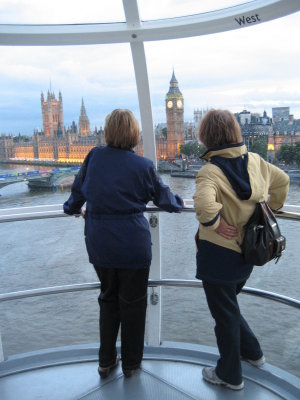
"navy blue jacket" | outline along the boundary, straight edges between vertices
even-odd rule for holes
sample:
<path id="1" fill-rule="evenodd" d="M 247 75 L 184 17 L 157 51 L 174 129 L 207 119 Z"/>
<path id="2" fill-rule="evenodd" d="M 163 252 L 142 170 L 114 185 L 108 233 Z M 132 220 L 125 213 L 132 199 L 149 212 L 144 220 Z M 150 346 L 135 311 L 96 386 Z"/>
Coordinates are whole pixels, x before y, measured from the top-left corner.
<path id="1" fill-rule="evenodd" d="M 152 259 L 151 246 L 151 239 L 148 222 L 143 213 L 146 209 L 146 204 L 152 200 L 156 206 L 169 212 L 179 212 L 183 206 L 183 200 L 177 195 L 173 195 L 168 186 L 164 185 L 158 175 L 152 161 L 136 154 L 131 150 L 106 146 L 104 147 L 95 147 L 90 151 L 73 183 L 70 197 L 64 204 L 64 212 L 70 215 L 80 213 L 81 208 L 86 201 L 86 209 L 85 228 L 86 244 L 90 262 L 94 265 L 100 267 L 123 268 L 149 268 Z"/>

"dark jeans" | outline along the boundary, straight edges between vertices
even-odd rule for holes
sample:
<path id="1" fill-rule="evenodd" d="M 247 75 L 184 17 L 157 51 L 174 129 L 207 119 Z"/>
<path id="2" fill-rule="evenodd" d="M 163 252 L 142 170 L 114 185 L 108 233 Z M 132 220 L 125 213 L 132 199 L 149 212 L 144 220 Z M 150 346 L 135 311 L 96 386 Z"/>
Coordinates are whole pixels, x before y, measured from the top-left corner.
<path id="1" fill-rule="evenodd" d="M 101 283 L 101 292 L 98 300 L 100 307 L 100 340 L 99 361 L 100 367 L 108 367 L 115 363 L 117 353 L 116 348 L 116 344 L 119 328 L 121 325 L 121 347 L 122 369 L 133 369 L 138 367 L 142 360 L 143 354 L 145 325 L 147 302 L 147 288 L 149 272 L 149 268 L 141 269 L 105 268 L 94 266 Z"/>
<path id="2" fill-rule="evenodd" d="M 207 282 L 202 282 L 211 314 L 215 321 L 215 333 L 220 356 L 216 368 L 216 373 L 219 378 L 230 384 L 239 385 L 242 381 L 241 357 L 247 359 L 256 360 L 260 358 L 263 354 L 258 341 L 254 334 L 241 314 L 237 300 L 237 296 L 240 292 L 246 281 L 236 284 L 211 284 Z"/>

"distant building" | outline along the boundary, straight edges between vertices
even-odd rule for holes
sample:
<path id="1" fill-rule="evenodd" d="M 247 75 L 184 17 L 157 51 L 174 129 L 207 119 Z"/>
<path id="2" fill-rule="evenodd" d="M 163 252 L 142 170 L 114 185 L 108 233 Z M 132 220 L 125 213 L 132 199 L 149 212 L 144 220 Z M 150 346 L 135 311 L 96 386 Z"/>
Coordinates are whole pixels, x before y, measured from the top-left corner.
<path id="1" fill-rule="evenodd" d="M 208 111 L 209 109 L 207 108 L 205 109 L 195 109 L 194 112 L 194 123 L 195 129 L 197 129 L 201 121 L 204 116 Z"/>
<path id="2" fill-rule="evenodd" d="M 281 121 L 289 121 L 290 115 L 290 108 L 288 107 L 276 107 L 272 108 L 272 114 L 273 122 L 275 123 Z"/>
<path id="3" fill-rule="evenodd" d="M 60 91 L 57 100 L 53 92 L 48 91 L 46 100 L 41 93 L 41 104 L 43 131 L 34 131 L 32 138 L 19 136 L 14 138 L 3 134 L 0 137 L 0 160 L 7 160 L 11 159 L 28 160 L 54 161 L 66 163 L 81 163 L 92 147 L 105 144 L 104 130 L 96 128 L 91 132 L 89 119 L 82 98 L 78 125 L 73 121 L 69 128 L 64 127 L 62 95 Z M 184 99 L 173 71 L 168 92 L 165 97 L 166 123 L 155 124 L 154 128 L 157 159 L 173 159 L 180 156 L 180 146 L 186 142 L 198 140 L 197 135 L 197 128 L 207 110 L 194 109 L 194 122 L 184 122 Z M 300 141 L 300 120 L 296 120 L 290 113 L 289 107 L 274 107 L 271 119 L 264 110 L 262 115 L 245 110 L 235 115 L 240 125 L 243 139 L 249 149 L 255 141 L 263 138 L 268 141 L 268 159 L 271 161 L 275 159 L 275 154 L 282 144 L 293 144 Z M 139 154 L 144 155 L 143 140 L 134 149 Z"/>
<path id="4" fill-rule="evenodd" d="M 180 145 L 184 144 L 185 140 L 184 108 L 184 97 L 179 89 L 178 82 L 173 71 L 170 83 L 169 90 L 166 95 L 165 100 L 166 118 L 167 122 L 156 124 L 154 128 L 156 147 L 156 151 L 157 159 L 173 159 L 180 156 Z M 144 155 L 143 143 L 143 139 L 134 150 L 139 154 Z"/>
<path id="5" fill-rule="evenodd" d="M 197 131 L 196 131 L 194 122 L 185 122 L 184 125 L 184 137 L 185 141 L 197 141 Z"/>
<path id="6" fill-rule="evenodd" d="M 239 121 L 240 125 L 250 124 L 251 122 L 251 113 L 249 111 L 245 110 L 243 110 L 243 111 L 239 113 Z"/>
<path id="7" fill-rule="evenodd" d="M 300 141 L 300 120 L 294 119 L 293 115 L 289 115 L 289 107 L 277 107 L 276 109 L 272 109 L 273 113 L 273 117 L 272 130 L 269 136 L 268 141 L 268 160 L 273 162 L 276 157 L 276 153 L 280 148 L 282 144 L 292 145 Z"/>
<path id="8" fill-rule="evenodd" d="M 191 128 L 187 131 L 185 136 L 187 140 L 190 140 L 195 141 L 199 140 L 198 135 L 198 129 L 201 122 L 206 113 L 210 110 L 208 109 L 210 108 L 202 109 L 201 110 L 197 108 L 198 109 L 194 109 L 194 118 L 192 131 Z"/>
<path id="9" fill-rule="evenodd" d="M 3 134 L 1 134 L 0 139 L 0 160 L 7 160 L 11 158 L 13 158 L 14 154 L 13 145 L 13 138 L 10 136 L 7 137 Z"/>
<path id="10" fill-rule="evenodd" d="M 165 98 L 166 115 L 167 123 L 167 158 L 174 158 L 180 155 L 180 145 L 184 144 L 184 101 L 183 96 L 179 89 L 178 83 L 173 70 L 172 78 L 171 78 L 169 90 Z"/>
<path id="11" fill-rule="evenodd" d="M 270 117 L 268 117 L 266 111 L 265 112 L 264 110 L 263 115 L 261 119 L 263 125 L 268 125 L 272 123 L 272 121 Z"/>
<path id="12" fill-rule="evenodd" d="M 22 140 L 12 144 L 12 150 L 8 153 L 9 141 L 5 141 L 5 146 L 0 143 L 0 153 L 1 159 L 7 159 L 12 158 L 26 160 L 54 161 L 68 163 L 81 163 L 89 151 L 95 146 L 104 144 L 104 133 L 102 129 L 91 132 L 89 119 L 82 98 L 78 127 L 73 120 L 70 128 L 65 129 L 63 115 L 63 105 L 61 92 L 59 92 L 59 96 L 57 100 L 54 93 L 49 90 L 45 101 L 43 93 L 41 95 L 41 105 L 43 128 L 43 132 L 35 131 L 31 140 Z"/>
<path id="13" fill-rule="evenodd" d="M 256 140 L 263 139 L 268 140 L 268 136 L 271 130 L 272 119 L 268 116 L 265 110 L 262 117 L 256 113 L 252 113 L 244 109 L 242 112 L 234 114 L 240 126 L 243 139 L 247 147 L 250 148 Z"/>
<path id="14" fill-rule="evenodd" d="M 41 105 L 42 113 L 43 129 L 45 137 L 49 138 L 55 136 L 60 137 L 64 136 L 64 126 L 63 113 L 63 109 L 62 96 L 60 91 L 58 101 L 55 97 L 54 93 L 48 91 L 46 101 L 44 98 L 43 91 L 41 94 Z"/>
<path id="15" fill-rule="evenodd" d="M 165 139 L 166 139 L 167 125 L 166 123 L 156 123 L 154 127 L 154 132 L 156 140 L 164 138 Z"/>
<path id="16" fill-rule="evenodd" d="M 79 120 L 78 124 L 79 130 L 79 136 L 84 137 L 90 136 L 91 132 L 90 131 L 90 124 L 89 119 L 87 115 L 83 100 L 82 98 L 82 103 L 81 107 Z"/>

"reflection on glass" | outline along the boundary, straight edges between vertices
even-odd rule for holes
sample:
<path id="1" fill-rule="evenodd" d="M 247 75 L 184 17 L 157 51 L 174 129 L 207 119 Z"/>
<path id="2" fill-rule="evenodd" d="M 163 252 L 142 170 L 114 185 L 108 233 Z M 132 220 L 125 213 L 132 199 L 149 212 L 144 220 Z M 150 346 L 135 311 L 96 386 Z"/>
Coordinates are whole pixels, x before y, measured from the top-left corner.
<path id="1" fill-rule="evenodd" d="M 166 111 L 164 105 L 165 96 L 168 90 L 173 68 L 184 99 L 184 114 L 185 122 L 193 121 L 195 109 L 220 108 L 227 108 L 233 112 L 241 112 L 245 110 L 263 115 L 264 110 L 272 118 L 272 107 L 290 107 L 290 113 L 294 115 L 295 119 L 300 118 L 300 106 L 299 102 L 300 88 L 299 72 L 300 48 L 294 46 L 292 38 L 296 39 L 300 35 L 299 18 L 298 13 L 289 16 L 259 25 L 237 31 L 233 31 L 191 38 L 145 43 L 149 77 L 155 123 L 166 122 Z"/>
<path id="2" fill-rule="evenodd" d="M 16 135 L 32 135 L 35 130 L 43 130 L 41 99 L 41 92 L 46 102 L 49 90 L 58 99 L 61 92 L 63 110 L 63 123 L 61 123 L 61 130 L 71 128 L 74 121 L 78 126 L 83 100 L 86 113 L 89 119 L 91 131 L 104 126 L 105 116 L 114 108 L 129 108 L 137 114 L 139 110 L 130 47 L 127 43 L 110 45 L 36 47 L 1 47 L 1 53 L 0 80 L 1 90 L 0 109 L 1 133 Z"/>
<path id="3" fill-rule="evenodd" d="M 139 6 L 141 18 L 143 20 L 147 20 L 178 17 L 190 15 L 194 14 L 203 13 L 226 8 L 234 6 L 241 4 L 247 3 L 247 1 L 239 0 L 215 0 L 205 1 L 193 0 L 185 1 L 159 0 L 147 1 L 149 0 L 139 0 Z"/>
<path id="4" fill-rule="evenodd" d="M 68 24 L 75 23 L 97 23 L 120 22 L 125 20 L 122 2 L 122 0 L 89 0 L 73 2 L 54 0 L 47 2 L 36 0 L 18 0 L 14 1 L 8 0 L 1 0 L 0 9 L 0 23 L 5 24 L 59 24 L 64 23 Z"/>

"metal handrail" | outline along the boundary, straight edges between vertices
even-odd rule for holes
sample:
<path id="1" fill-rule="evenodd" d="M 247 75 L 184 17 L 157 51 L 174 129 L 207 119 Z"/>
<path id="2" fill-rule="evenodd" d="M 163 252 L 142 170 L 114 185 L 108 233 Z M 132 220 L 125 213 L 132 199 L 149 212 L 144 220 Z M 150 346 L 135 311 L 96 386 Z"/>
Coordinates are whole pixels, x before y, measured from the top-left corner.
<path id="1" fill-rule="evenodd" d="M 76 284 L 42 288 L 6 293 L 0 294 L 0 303 L 6 301 L 18 300 L 26 298 L 43 296 L 48 295 L 59 294 L 91 290 L 100 289 L 101 286 L 99 282 Z M 243 287 L 242 293 L 258 297 L 262 297 L 274 301 L 285 304 L 292 307 L 300 309 L 300 301 L 290 297 L 259 289 L 248 287 Z M 199 288 L 203 288 L 202 281 L 194 280 L 172 279 L 165 279 L 155 280 L 149 279 L 148 284 L 149 287 L 155 287 L 159 286 L 164 287 Z"/>
<path id="2" fill-rule="evenodd" d="M 56 204 L 54 205 L 34 206 L 30 207 L 10 208 L 4 209 L 0 209 L 0 223 L 21 221 L 43 219 L 65 217 L 70 217 L 63 212 L 63 204 Z M 276 216 L 280 218 L 291 219 L 296 220 L 300 220 L 300 206 L 296 205 L 284 205 L 283 208 L 276 212 Z M 190 199 L 185 199 L 185 206 L 182 210 L 182 212 L 195 212 L 193 205 L 193 201 Z M 153 205 L 148 205 L 145 212 L 160 212 L 164 210 L 162 210 Z"/>

